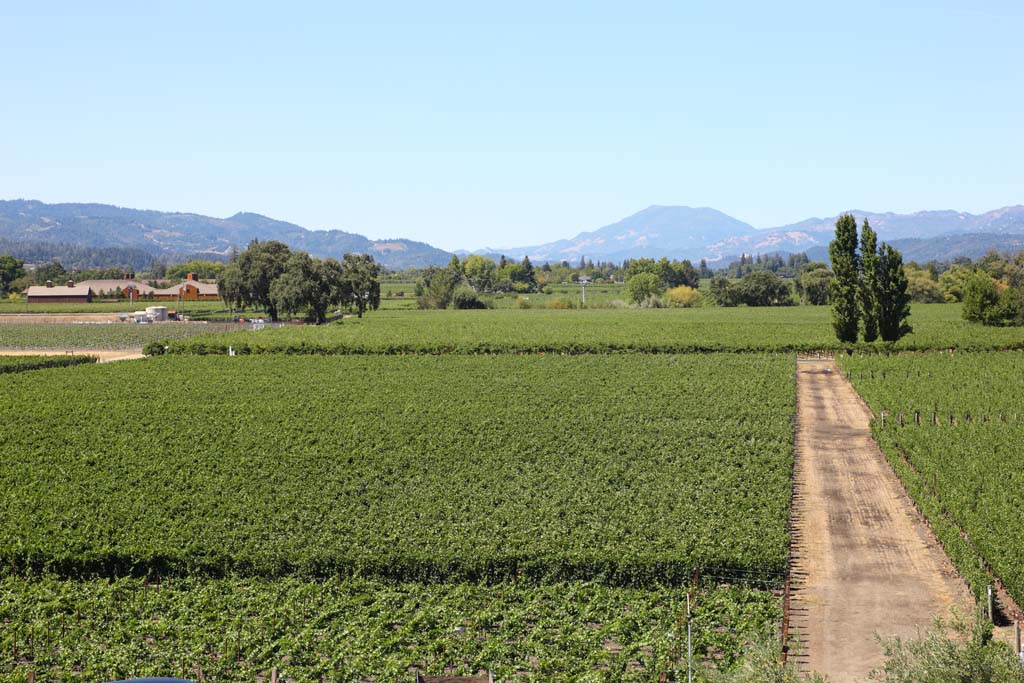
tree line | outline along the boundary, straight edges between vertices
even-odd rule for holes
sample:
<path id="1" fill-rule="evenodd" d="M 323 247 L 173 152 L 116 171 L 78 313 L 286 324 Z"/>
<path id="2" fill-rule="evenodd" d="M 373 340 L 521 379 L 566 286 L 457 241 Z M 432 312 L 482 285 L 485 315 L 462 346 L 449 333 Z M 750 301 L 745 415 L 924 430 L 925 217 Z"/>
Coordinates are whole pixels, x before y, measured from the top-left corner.
<path id="1" fill-rule="evenodd" d="M 252 307 L 265 309 L 271 320 L 278 320 L 280 316 L 303 316 L 307 321 L 319 324 L 326 321 L 328 311 L 334 306 L 356 311 L 360 318 L 366 310 L 376 310 L 380 304 L 379 266 L 370 255 L 345 253 L 340 262 L 334 258 L 316 259 L 303 251 L 294 251 L 280 241 L 254 241 L 224 267 L 217 282 L 219 295 L 229 304 L 241 308 Z"/>

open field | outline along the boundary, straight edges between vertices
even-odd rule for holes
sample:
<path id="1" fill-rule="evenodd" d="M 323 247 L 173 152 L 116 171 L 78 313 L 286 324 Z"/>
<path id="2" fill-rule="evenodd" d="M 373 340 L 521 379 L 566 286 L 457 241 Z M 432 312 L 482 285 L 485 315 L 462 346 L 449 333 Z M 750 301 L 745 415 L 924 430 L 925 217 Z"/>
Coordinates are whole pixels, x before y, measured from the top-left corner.
<path id="1" fill-rule="evenodd" d="M 13 376 L 0 390 L 0 422 L 5 459 L 0 464 L 0 487 L 9 492 L 0 511 L 0 563 L 74 575 L 135 573 L 270 576 L 355 574 L 404 580 L 601 579 L 612 584 L 687 583 L 695 567 L 777 580 L 785 561 L 793 395 L 790 358 L 751 355 L 702 357 L 545 357 L 174 358 Z"/>
<path id="2" fill-rule="evenodd" d="M 977 594 L 982 595 L 991 577 L 979 564 L 980 557 L 1002 581 L 1019 604 L 1024 597 L 1024 537 L 1020 524 L 1024 468 L 1019 453 L 1024 440 L 1024 399 L 1020 390 L 1024 367 L 1024 352 L 932 354 L 922 356 L 856 357 L 843 359 L 842 367 L 851 373 L 853 383 L 877 416 L 887 411 L 884 429 L 877 417 L 872 426 L 875 435 L 909 491 L 928 518 L 952 558 Z M 904 427 L 898 424 L 902 412 Z"/>
<path id="3" fill-rule="evenodd" d="M 830 327 L 828 307 L 803 306 L 783 308 L 709 308 L 695 309 L 415 311 L 382 311 L 324 326 L 293 327 L 217 336 L 203 336 L 184 342 L 170 343 L 171 353 L 227 353 L 229 346 L 244 353 L 346 354 L 373 353 L 596 353 L 619 352 L 675 353 L 727 351 L 793 351 L 841 348 Z M 1024 328 L 990 328 L 962 321 L 959 305 L 915 305 L 911 321 L 916 331 L 896 344 L 896 349 L 980 349 L 1024 347 Z M 881 343 L 867 348 L 885 349 Z"/>

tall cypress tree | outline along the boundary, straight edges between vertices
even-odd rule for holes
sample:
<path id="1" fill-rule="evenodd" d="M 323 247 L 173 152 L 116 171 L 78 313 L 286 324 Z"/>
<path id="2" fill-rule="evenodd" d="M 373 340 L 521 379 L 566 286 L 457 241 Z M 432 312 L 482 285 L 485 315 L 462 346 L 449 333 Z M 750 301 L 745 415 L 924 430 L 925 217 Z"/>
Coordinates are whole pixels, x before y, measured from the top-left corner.
<path id="1" fill-rule="evenodd" d="M 878 337 L 879 314 L 880 302 L 877 243 L 877 235 L 865 217 L 862 228 L 860 242 L 860 257 L 861 267 L 860 290 L 860 302 L 864 336 L 865 342 L 874 342 Z"/>
<path id="2" fill-rule="evenodd" d="M 907 291 L 908 287 L 908 279 L 903 269 L 902 254 L 890 245 L 883 243 L 879 252 L 878 264 L 879 282 L 879 332 L 883 341 L 894 342 L 913 330 L 907 321 L 910 313 L 910 296 Z"/>
<path id="3" fill-rule="evenodd" d="M 858 303 L 859 281 L 859 265 L 857 251 L 857 226 L 855 218 L 850 214 L 843 214 L 837 220 L 835 226 L 835 237 L 828 247 L 834 276 L 830 284 L 829 293 L 832 306 L 832 324 L 838 339 L 844 342 L 856 342 L 858 334 L 859 307 Z"/>

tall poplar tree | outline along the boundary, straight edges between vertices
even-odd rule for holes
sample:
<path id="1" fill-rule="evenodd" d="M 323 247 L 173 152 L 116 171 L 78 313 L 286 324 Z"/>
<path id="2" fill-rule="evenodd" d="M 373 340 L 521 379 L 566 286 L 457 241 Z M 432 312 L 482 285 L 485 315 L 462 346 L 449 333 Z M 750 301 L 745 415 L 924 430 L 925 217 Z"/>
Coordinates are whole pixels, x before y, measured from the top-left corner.
<path id="1" fill-rule="evenodd" d="M 834 276 L 830 284 L 829 295 L 832 306 L 832 324 L 838 340 L 845 342 L 856 342 L 858 333 L 859 304 L 859 265 L 857 251 L 858 244 L 856 219 L 850 214 L 843 214 L 837 220 L 835 226 L 835 237 L 828 247 Z"/>
<path id="2" fill-rule="evenodd" d="M 910 314 L 910 296 L 907 291 L 908 287 L 908 279 L 903 268 L 902 255 L 890 245 L 883 243 L 879 251 L 878 263 L 879 299 L 879 332 L 883 341 L 892 342 L 911 332 L 912 328 L 907 321 Z"/>
<path id="3" fill-rule="evenodd" d="M 860 242 L 860 259 L 861 267 L 860 290 L 860 301 L 864 338 L 865 342 L 874 342 L 878 337 L 880 306 L 880 294 L 878 266 L 879 259 L 877 247 L 877 235 L 865 217 L 862 228 Z"/>

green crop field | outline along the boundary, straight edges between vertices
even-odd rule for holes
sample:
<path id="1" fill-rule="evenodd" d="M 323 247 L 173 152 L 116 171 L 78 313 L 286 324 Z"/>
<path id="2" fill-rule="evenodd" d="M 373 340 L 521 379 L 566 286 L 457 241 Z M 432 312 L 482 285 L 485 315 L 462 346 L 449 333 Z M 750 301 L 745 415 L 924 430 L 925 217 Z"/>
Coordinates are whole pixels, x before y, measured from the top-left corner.
<path id="1" fill-rule="evenodd" d="M 181 339 L 196 335 L 238 330 L 240 326 L 236 324 L 220 323 L 176 323 L 138 324 L 131 322 L 103 323 L 47 323 L 1 322 L 0 327 L 0 349 L 28 350 L 65 349 L 107 350 L 140 348 L 149 342 Z"/>
<path id="2" fill-rule="evenodd" d="M 664 587 L 643 589 L 611 587 L 590 581 L 532 586 L 514 582 L 491 584 L 444 584 L 398 583 L 356 579 L 320 581 L 297 580 L 183 579 L 147 583 L 137 578 L 72 580 L 10 577 L 0 577 L 1 675 L 5 681 L 25 683 L 30 667 L 40 680 L 97 681 L 144 675 L 174 675 L 220 681 L 269 680 L 270 667 L 280 667 L 283 678 L 300 681 L 412 681 L 414 672 L 472 674 L 488 669 L 504 681 L 655 681 L 662 670 L 685 680 L 685 593 Z M 706 588 L 696 592 L 691 620 L 695 653 L 714 652 L 717 665 L 727 667 L 737 659 L 749 634 L 769 629 L 780 620 L 779 601 L 770 593 L 743 588 Z"/>
<path id="3" fill-rule="evenodd" d="M 0 374 L 13 373 L 46 368 L 67 367 L 88 363 L 95 363 L 97 359 L 93 357 L 81 355 L 55 356 L 0 356 Z"/>
<path id="4" fill-rule="evenodd" d="M 792 351 L 840 348 L 830 327 L 828 307 L 803 306 L 784 308 L 743 308 L 655 309 L 424 311 L 381 311 L 329 325 L 285 328 L 218 336 L 203 336 L 169 345 L 172 353 L 227 353 L 228 347 L 251 353 L 277 352 L 307 354 L 402 353 L 518 353 L 522 352 L 597 353 L 621 351 L 671 353 L 726 351 Z M 1024 347 L 1024 328 L 990 328 L 962 321 L 958 305 L 915 305 L 911 319 L 916 331 L 895 345 L 899 349 L 983 349 Z M 885 348 L 879 343 L 870 348 Z"/>
<path id="5" fill-rule="evenodd" d="M 792 360 L 785 356 L 666 356 L 494 357 L 176 358 L 12 376 L 0 393 L 0 431 L 5 458 L 0 463 L 0 489 L 7 491 L 0 513 L 0 564 L 76 575 L 140 573 L 274 576 L 355 574 L 404 580 L 601 579 L 616 584 L 687 583 L 694 567 L 778 575 L 785 561 L 793 399 Z"/>
<path id="6" fill-rule="evenodd" d="M 953 560 L 978 594 L 982 594 L 990 578 L 979 566 L 979 556 L 1005 584 L 1018 602 L 1024 600 L 1024 538 L 1019 521 L 1024 498 L 1024 463 L 1019 456 L 1024 439 L 1024 396 L 1020 391 L 1024 368 L 1024 352 L 1010 352 L 903 355 L 887 357 L 856 357 L 842 359 L 842 367 L 852 375 L 853 383 L 877 416 L 887 411 L 884 429 L 879 418 L 874 427 L 876 436 L 907 488 L 927 516 Z"/>
<path id="7" fill-rule="evenodd" d="M 745 355 L 235 357 L 174 357 L 11 375 L 0 390 L 0 486 L 5 492 L 0 509 L 0 653 L 0 673 L 22 682 L 30 669 L 74 681 L 73 670 L 97 679 L 149 673 L 203 675 L 211 680 L 250 681 L 275 666 L 294 680 L 409 680 L 415 668 L 434 673 L 492 670 L 503 680 L 655 681 L 660 671 L 685 672 L 685 597 L 696 568 L 701 571 L 693 622 L 696 655 L 730 667 L 749 636 L 779 624 L 778 594 L 786 554 L 793 401 L 792 360 L 789 356 Z"/>

